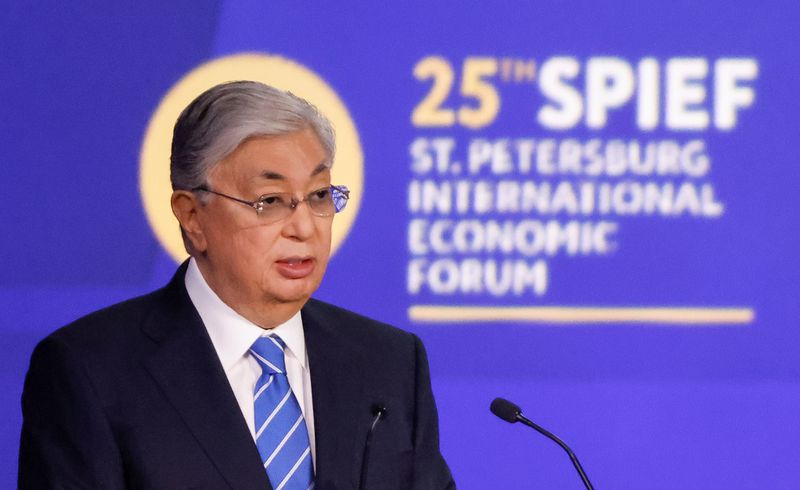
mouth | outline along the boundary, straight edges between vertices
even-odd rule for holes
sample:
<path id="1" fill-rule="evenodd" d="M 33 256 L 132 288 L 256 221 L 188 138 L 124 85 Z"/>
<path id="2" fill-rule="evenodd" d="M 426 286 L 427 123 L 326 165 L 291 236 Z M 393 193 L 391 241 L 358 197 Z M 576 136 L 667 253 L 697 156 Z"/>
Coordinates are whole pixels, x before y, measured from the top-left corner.
<path id="1" fill-rule="evenodd" d="M 280 259 L 275 262 L 278 272 L 284 277 L 288 279 L 301 279 L 309 275 L 313 272 L 315 265 L 314 257 L 308 256 L 303 257 L 295 256 Z"/>

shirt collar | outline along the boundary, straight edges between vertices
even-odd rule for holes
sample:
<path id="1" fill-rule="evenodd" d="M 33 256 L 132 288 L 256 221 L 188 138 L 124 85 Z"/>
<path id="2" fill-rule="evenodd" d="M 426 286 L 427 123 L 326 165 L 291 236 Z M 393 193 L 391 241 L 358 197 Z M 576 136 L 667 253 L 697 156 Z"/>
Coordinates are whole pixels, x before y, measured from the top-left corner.
<path id="1" fill-rule="evenodd" d="M 276 334 L 282 339 L 291 353 L 300 363 L 305 370 L 307 366 L 307 360 L 303 327 L 301 314 L 299 311 L 284 323 L 268 330 L 259 327 L 242 316 L 222 301 L 206 282 L 194 258 L 191 258 L 185 276 L 185 285 L 190 298 L 198 312 L 206 328 L 223 367 L 226 372 L 247 353 L 258 337 Z"/>

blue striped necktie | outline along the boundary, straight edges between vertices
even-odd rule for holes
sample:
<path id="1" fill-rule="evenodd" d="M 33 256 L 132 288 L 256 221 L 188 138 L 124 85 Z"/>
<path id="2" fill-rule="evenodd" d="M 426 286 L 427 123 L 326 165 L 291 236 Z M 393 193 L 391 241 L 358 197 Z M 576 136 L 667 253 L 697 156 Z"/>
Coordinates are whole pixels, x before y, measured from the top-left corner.
<path id="1" fill-rule="evenodd" d="M 252 345 L 250 352 L 262 368 L 262 373 L 254 388 L 254 411 L 256 443 L 263 463 L 272 486 L 274 490 L 307 490 L 313 488 L 313 468 L 307 429 L 301 410 L 287 380 L 284 358 L 285 343 L 277 336 L 261 337 Z"/>

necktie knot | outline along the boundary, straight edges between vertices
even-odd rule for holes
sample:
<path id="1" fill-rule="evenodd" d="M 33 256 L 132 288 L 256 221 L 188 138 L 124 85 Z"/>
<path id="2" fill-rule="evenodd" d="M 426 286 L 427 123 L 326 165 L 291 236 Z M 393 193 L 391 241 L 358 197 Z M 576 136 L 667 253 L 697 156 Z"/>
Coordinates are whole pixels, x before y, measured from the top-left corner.
<path id="1" fill-rule="evenodd" d="M 262 370 L 266 373 L 277 374 L 285 374 L 286 372 L 284 357 L 284 353 L 285 343 L 276 334 L 264 337 L 259 337 L 250 348 L 250 352 L 261 366 Z"/>

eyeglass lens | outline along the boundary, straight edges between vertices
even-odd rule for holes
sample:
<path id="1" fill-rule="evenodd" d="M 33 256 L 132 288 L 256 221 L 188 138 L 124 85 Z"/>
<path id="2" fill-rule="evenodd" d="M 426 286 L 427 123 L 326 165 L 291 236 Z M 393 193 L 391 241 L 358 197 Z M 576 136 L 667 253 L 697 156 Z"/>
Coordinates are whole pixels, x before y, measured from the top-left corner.
<path id="1" fill-rule="evenodd" d="M 341 211 L 346 205 L 349 195 L 349 190 L 343 186 L 330 186 L 332 187 L 317 190 L 308 195 L 304 200 L 308 205 L 312 213 L 319 216 L 330 216 Z M 288 216 L 299 203 L 287 196 L 275 195 L 263 197 L 258 203 L 257 210 L 262 217 L 269 220 L 278 220 Z"/>

